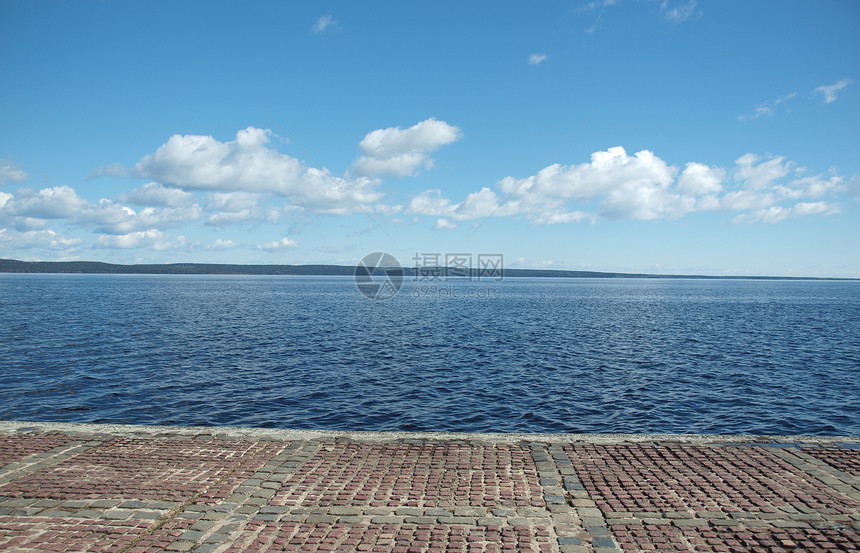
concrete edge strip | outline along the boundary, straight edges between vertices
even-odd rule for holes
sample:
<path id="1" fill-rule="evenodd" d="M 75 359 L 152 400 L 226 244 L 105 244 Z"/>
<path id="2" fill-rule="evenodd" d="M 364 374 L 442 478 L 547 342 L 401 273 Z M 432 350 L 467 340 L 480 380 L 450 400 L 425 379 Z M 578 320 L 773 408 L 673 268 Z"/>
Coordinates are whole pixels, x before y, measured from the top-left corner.
<path id="1" fill-rule="evenodd" d="M 379 442 L 405 440 L 492 442 L 501 443 L 540 442 L 547 444 L 581 442 L 600 444 L 651 442 L 668 442 L 694 444 L 747 443 L 753 444 L 782 443 L 824 444 L 860 443 L 860 436 L 799 436 L 765 435 L 650 434 L 500 433 L 410 432 L 387 432 L 281 429 L 239 427 L 173 426 L 16 421 L 0 421 L 0 433 L 39 432 L 61 432 L 75 434 L 104 434 L 126 436 L 150 436 L 157 437 L 184 436 L 211 436 L 217 438 L 244 439 L 258 440 L 263 439 L 288 441 L 299 440 L 329 440 L 346 438 L 357 441 L 372 441 Z"/>

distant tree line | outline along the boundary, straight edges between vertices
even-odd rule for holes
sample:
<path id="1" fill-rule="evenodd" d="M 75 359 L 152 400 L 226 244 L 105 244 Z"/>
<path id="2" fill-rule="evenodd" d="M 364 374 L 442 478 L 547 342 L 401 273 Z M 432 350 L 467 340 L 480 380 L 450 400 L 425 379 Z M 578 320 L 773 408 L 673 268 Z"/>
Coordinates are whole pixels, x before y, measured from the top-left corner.
<path id="1" fill-rule="evenodd" d="M 218 275 L 265 275 L 276 276 L 285 275 L 354 276 L 355 266 L 327 265 L 255 265 L 233 264 L 180 263 L 170 264 L 141 264 L 127 265 L 88 261 L 44 262 L 31 262 L 7 259 L 0 259 L 0 273 L 70 273 L 93 274 L 131 274 Z M 741 279 L 805 280 L 858 280 L 856 279 L 824 279 L 808 277 L 802 278 L 792 277 L 680 275 L 663 275 L 632 273 L 531 269 L 506 269 L 502 273 L 503 278 L 512 277 L 583 278 L 654 278 Z M 407 266 L 402 268 L 404 277 L 411 278 L 415 276 L 416 268 Z M 434 273 L 433 268 L 420 267 L 420 274 Z M 478 269 L 471 269 L 470 278 L 476 278 L 480 276 Z M 446 267 L 439 267 L 434 274 L 445 275 Z"/>

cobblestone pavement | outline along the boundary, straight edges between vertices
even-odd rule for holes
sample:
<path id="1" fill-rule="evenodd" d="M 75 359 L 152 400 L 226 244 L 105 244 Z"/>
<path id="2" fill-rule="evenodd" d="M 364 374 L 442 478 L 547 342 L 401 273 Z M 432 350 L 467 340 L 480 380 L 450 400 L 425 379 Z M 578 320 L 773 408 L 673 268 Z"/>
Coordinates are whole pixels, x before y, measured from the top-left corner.
<path id="1" fill-rule="evenodd" d="M 349 433 L 225 428 L 142 427 L 0 422 L 0 551 L 198 552 L 337 551 L 421 553 L 530 551 L 560 553 L 641 551 L 802 552 L 860 551 L 860 438 L 813 438 L 708 436 Z"/>

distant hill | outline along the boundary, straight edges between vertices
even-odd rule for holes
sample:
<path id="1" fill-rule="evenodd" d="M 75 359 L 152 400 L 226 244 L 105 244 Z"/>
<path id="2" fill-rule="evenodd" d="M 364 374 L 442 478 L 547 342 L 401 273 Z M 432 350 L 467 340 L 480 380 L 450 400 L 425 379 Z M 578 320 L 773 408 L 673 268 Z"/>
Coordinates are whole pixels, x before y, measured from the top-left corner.
<path id="1" fill-rule="evenodd" d="M 97 274 L 199 274 L 222 275 L 353 275 L 354 267 L 331 265 L 254 265 L 185 263 L 169 264 L 147 264 L 125 265 L 86 261 L 54 262 L 30 262 L 0 259 L 0 272 L 15 273 L 74 273 Z"/>
<path id="2" fill-rule="evenodd" d="M 88 261 L 48 262 L 31 262 L 6 259 L 0 259 L 0 273 L 69 273 L 92 274 L 148 274 L 201 275 L 291 275 L 352 276 L 355 270 L 355 266 L 327 265 L 257 265 L 182 263 L 170 264 L 143 264 L 127 265 Z M 505 277 L 585 278 L 650 278 L 675 279 L 682 278 L 705 279 L 760 279 L 783 280 L 859 280 L 828 278 L 805 277 L 731 276 L 687 275 L 668 275 L 632 273 L 532 269 L 506 269 L 502 270 Z M 415 268 L 403 266 L 404 276 L 409 277 L 414 276 Z M 478 274 L 477 269 L 472 269 L 472 277 Z M 444 274 L 444 266 L 436 269 Z M 432 268 L 422 267 L 421 271 L 428 271 Z"/>

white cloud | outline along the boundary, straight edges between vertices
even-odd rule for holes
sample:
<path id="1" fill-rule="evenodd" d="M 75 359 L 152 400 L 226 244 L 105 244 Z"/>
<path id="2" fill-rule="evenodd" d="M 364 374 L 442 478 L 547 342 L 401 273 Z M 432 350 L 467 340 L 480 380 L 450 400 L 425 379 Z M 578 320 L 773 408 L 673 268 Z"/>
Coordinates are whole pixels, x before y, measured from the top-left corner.
<path id="1" fill-rule="evenodd" d="M 27 181 L 29 177 L 28 173 L 18 166 L 8 161 L 6 162 L 0 162 L 0 185 L 10 182 L 21 183 Z"/>
<path id="2" fill-rule="evenodd" d="M 698 8 L 697 0 L 663 0 L 660 4 L 659 12 L 665 21 L 673 25 L 681 23 L 700 15 Z M 577 11 L 582 12 L 596 12 L 596 16 L 590 27 L 586 28 L 585 32 L 592 35 L 600 26 L 601 21 L 608 8 L 614 6 L 621 4 L 616 0 L 593 0 L 580 5 Z"/>
<path id="3" fill-rule="evenodd" d="M 75 190 L 68 186 L 58 186 L 37 191 L 31 189 L 24 189 L 18 190 L 14 199 L 7 200 L 4 207 L 15 215 L 43 219 L 58 219 L 75 217 L 86 204 L 86 200 L 78 196 Z"/>
<path id="4" fill-rule="evenodd" d="M 696 15 L 696 10 L 697 4 L 696 0 L 688 0 L 685 2 L 678 4 L 670 5 L 669 0 L 664 0 L 661 4 L 661 11 L 665 19 L 672 24 L 680 23 Z"/>
<path id="5" fill-rule="evenodd" d="M 62 249 L 69 249 L 79 244 L 83 241 L 78 238 L 66 238 L 54 231 L 49 229 L 41 230 L 32 230 L 24 232 L 9 232 L 8 229 L 0 229 L 0 242 L 5 248 L 14 249 L 40 248 L 53 249 L 57 250 Z"/>
<path id="6" fill-rule="evenodd" d="M 755 190 L 759 190 L 768 186 L 775 181 L 784 177 L 789 173 L 791 166 L 790 162 L 786 162 L 784 157 L 778 156 L 765 160 L 759 156 L 749 153 L 737 159 L 735 163 L 738 167 L 735 174 L 735 180 L 745 182 L 748 187 Z"/>
<path id="7" fill-rule="evenodd" d="M 440 189 L 431 189 L 423 192 L 410 201 L 407 211 L 411 213 L 433 216 L 448 214 L 453 208 L 451 200 L 442 197 Z"/>
<path id="8" fill-rule="evenodd" d="M 428 155 L 442 146 L 459 140 L 463 135 L 460 129 L 445 122 L 431 118 L 416 124 L 409 128 L 393 127 L 375 130 L 367 134 L 358 146 L 364 154 L 353 163 L 350 172 L 357 175 L 374 178 L 379 177 L 402 177 L 414 175 L 420 166 L 427 169 L 433 168 L 433 160 Z"/>
<path id="9" fill-rule="evenodd" d="M 775 116 L 775 111 L 777 107 L 794 98 L 797 94 L 795 91 L 786 95 L 771 101 L 765 102 L 756 106 L 751 113 L 739 116 L 738 119 L 743 122 L 754 120 L 764 116 L 771 117 Z"/>
<path id="10" fill-rule="evenodd" d="M 261 203 L 261 194 L 242 192 L 233 192 L 231 193 L 211 193 L 207 195 L 206 209 L 212 212 L 205 224 L 219 228 L 229 225 L 254 222 L 263 222 L 276 223 L 285 212 L 296 208 L 292 206 L 277 207 Z"/>
<path id="11" fill-rule="evenodd" d="M 184 247 L 186 243 L 184 236 L 180 236 L 171 241 L 165 233 L 156 229 L 152 229 L 144 231 L 137 231 L 125 234 L 117 235 L 103 235 L 98 238 L 94 246 L 98 248 L 121 249 L 146 248 L 159 251 Z"/>
<path id="12" fill-rule="evenodd" d="M 818 213 L 832 214 L 838 212 L 840 209 L 838 205 L 833 205 L 822 201 L 820 202 L 804 202 L 796 204 L 793 209 L 796 214 L 801 215 L 820 214 Z"/>
<path id="13" fill-rule="evenodd" d="M 87 180 L 103 177 L 126 177 L 129 173 L 129 169 L 118 163 L 107 165 L 103 165 L 99 167 L 87 176 Z"/>
<path id="14" fill-rule="evenodd" d="M 382 196 L 375 189 L 377 181 L 365 178 L 347 179 L 333 176 L 326 170 L 306 167 L 298 160 L 266 146 L 272 131 L 251 127 L 238 131 L 235 141 L 221 142 L 210 136 L 192 135 L 174 135 L 153 154 L 147 155 L 137 163 L 135 170 L 139 176 L 185 190 L 201 190 L 219 192 L 271 193 L 288 198 L 295 204 L 320 210 L 339 210 L 344 213 L 352 213 L 358 210 L 356 204 L 363 205 L 378 202 Z"/>
<path id="15" fill-rule="evenodd" d="M 314 34 L 320 34 L 327 31 L 330 32 L 336 30 L 337 28 L 338 21 L 333 19 L 332 15 L 328 14 L 327 15 L 321 16 L 312 27 L 311 32 Z"/>
<path id="16" fill-rule="evenodd" d="M 776 189 L 788 198 L 818 198 L 843 189 L 844 178 L 838 175 L 833 175 L 829 177 L 822 175 L 816 175 L 809 177 L 805 177 L 794 180 L 783 186 L 777 186 Z"/>
<path id="17" fill-rule="evenodd" d="M 585 29 L 585 32 L 589 34 L 593 34 L 599 26 L 601 20 L 606 8 L 616 4 L 618 0 L 594 0 L 579 7 L 578 11 L 582 12 L 593 11 L 599 11 L 593 23 L 589 28 Z"/>
<path id="18" fill-rule="evenodd" d="M 215 250 L 219 250 L 230 249 L 234 248 L 238 245 L 232 240 L 219 238 L 214 241 L 207 249 Z"/>
<path id="19" fill-rule="evenodd" d="M 723 190 L 722 182 L 725 180 L 726 176 L 725 170 L 718 168 L 713 168 L 703 164 L 695 162 L 689 162 L 679 177 L 677 184 L 677 189 L 681 192 L 697 196 L 717 194 Z"/>
<path id="20" fill-rule="evenodd" d="M 585 219 L 582 213 L 565 211 L 560 200 L 577 199 L 588 201 L 599 200 L 598 214 L 612 218 L 654 219 L 673 215 L 674 199 L 669 190 L 677 170 L 646 149 L 630 157 L 621 146 L 592 154 L 590 163 L 567 166 L 554 164 L 526 179 L 505 178 L 498 184 L 502 191 L 511 197 L 538 208 L 552 207 L 551 213 L 532 220 L 560 222 Z"/>
<path id="21" fill-rule="evenodd" d="M 277 240 L 267 243 L 259 245 L 258 248 L 267 251 L 272 252 L 292 248 L 298 245 L 297 241 L 284 237 L 279 240 Z"/>
<path id="22" fill-rule="evenodd" d="M 548 59 L 548 55 L 544 54 L 539 54 L 535 53 L 537 54 L 532 54 L 529 58 L 528 63 L 532 65 L 538 65 L 547 59 Z"/>
<path id="23" fill-rule="evenodd" d="M 821 94 L 825 103 L 831 103 L 837 100 L 839 93 L 852 83 L 852 79 L 843 79 L 834 84 L 817 87 L 813 92 Z"/>
<path id="24" fill-rule="evenodd" d="M 222 190 L 227 191 L 244 190 L 286 193 L 300 178 L 303 171 L 302 165 L 298 160 L 266 148 L 271 131 L 249 127 L 238 132 L 235 141 L 219 142 L 210 136 L 194 135 L 174 135 L 153 154 L 147 155 L 136 164 L 135 170 L 141 176 L 151 178 L 158 182 L 191 190 Z"/>
<path id="25" fill-rule="evenodd" d="M 165 187 L 156 182 L 149 182 L 135 189 L 130 193 L 119 196 L 119 200 L 136 205 L 170 207 L 184 207 L 193 204 L 193 194 L 176 188 Z"/>
<path id="26" fill-rule="evenodd" d="M 733 220 L 734 223 L 752 224 L 757 223 L 764 223 L 773 224 L 784 220 L 790 217 L 818 214 L 830 215 L 839 212 L 840 206 L 823 202 L 802 202 L 790 207 L 780 206 L 772 206 L 736 216 Z"/>
<path id="27" fill-rule="evenodd" d="M 189 207 L 165 208 L 157 208 L 149 207 L 136 211 L 130 208 L 107 199 L 102 199 L 94 204 L 88 204 L 73 221 L 106 234 L 123 235 L 137 231 L 176 228 L 200 219 L 202 215 L 202 209 L 197 204 Z"/>
<path id="28" fill-rule="evenodd" d="M 177 227 L 200 218 L 203 212 L 199 206 L 168 208 L 163 209 L 148 207 L 137 211 L 107 199 L 102 199 L 95 203 L 91 203 L 77 195 L 75 190 L 67 186 L 59 186 L 38 191 L 27 189 L 18 190 L 16 197 L 4 193 L 0 198 L 0 218 L 7 221 L 11 220 L 16 228 L 37 228 L 44 227 L 47 220 L 64 220 L 69 223 L 91 228 L 103 233 L 114 234 L 123 234 L 138 230 Z"/>
<path id="29" fill-rule="evenodd" d="M 259 219 L 259 217 L 249 209 L 244 209 L 239 211 L 219 212 L 211 214 L 207 219 L 205 224 L 209 226 L 213 226 L 217 228 L 222 228 L 229 225 L 244 223 Z"/>
<path id="30" fill-rule="evenodd" d="M 443 218 L 438 218 L 433 228 L 434 230 L 447 231 L 455 230 L 457 228 L 457 224 L 451 222 Z"/>
<path id="31" fill-rule="evenodd" d="M 832 213 L 838 207 L 824 202 L 803 202 L 789 206 L 785 202 L 826 197 L 844 189 L 842 177 L 834 174 L 806 176 L 785 182 L 786 176 L 803 171 L 783 157 L 747 154 L 739 158 L 731 171 L 696 162 L 687 163 L 682 172 L 646 149 L 629 156 L 621 146 L 593 153 L 589 163 L 569 165 L 554 164 L 527 178 L 506 177 L 498 182 L 495 190 L 486 187 L 471 193 L 461 202 L 455 203 L 436 189 L 428 190 L 412 198 L 407 209 L 408 213 L 434 217 L 446 221 L 460 221 L 510 216 L 527 219 L 533 224 L 552 224 L 582 221 L 595 221 L 597 217 L 640 220 L 676 219 L 695 212 L 743 212 L 734 222 L 773 222 L 792 216 Z"/>
<path id="32" fill-rule="evenodd" d="M 222 211 L 235 212 L 249 209 L 257 206 L 260 195 L 255 193 L 241 192 L 221 193 L 208 193 L 206 205 L 208 209 Z"/>

